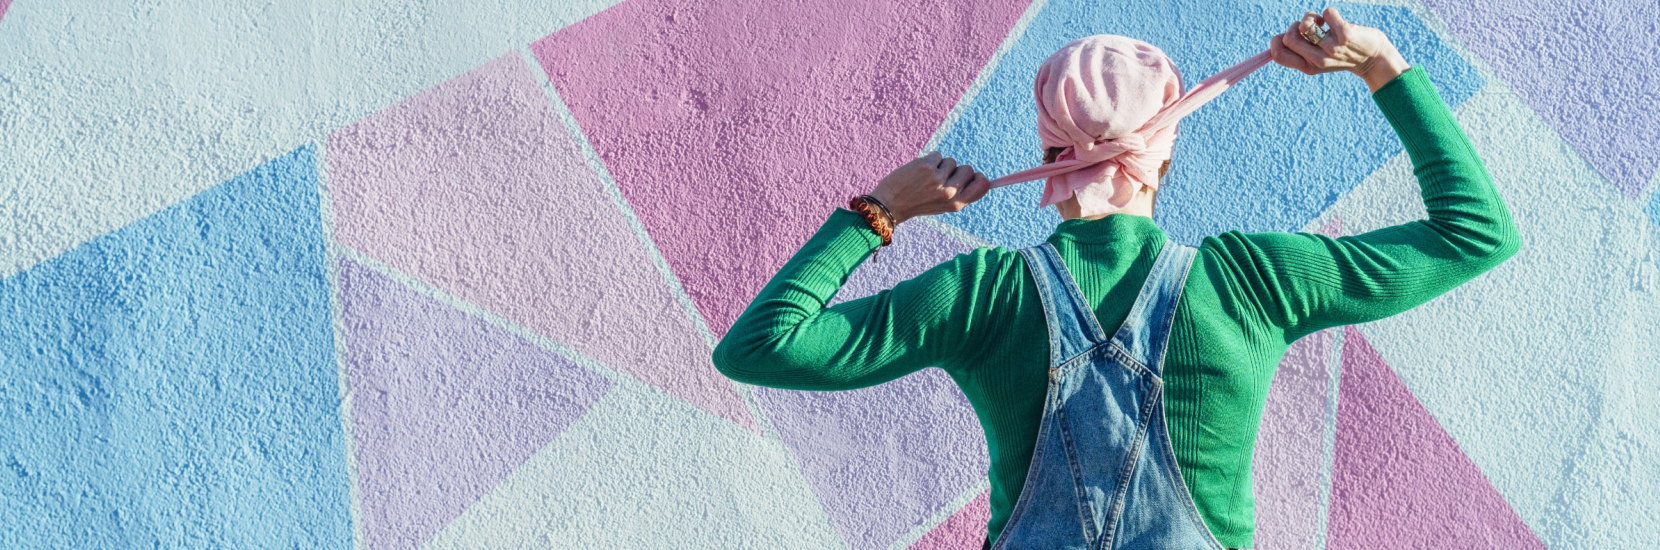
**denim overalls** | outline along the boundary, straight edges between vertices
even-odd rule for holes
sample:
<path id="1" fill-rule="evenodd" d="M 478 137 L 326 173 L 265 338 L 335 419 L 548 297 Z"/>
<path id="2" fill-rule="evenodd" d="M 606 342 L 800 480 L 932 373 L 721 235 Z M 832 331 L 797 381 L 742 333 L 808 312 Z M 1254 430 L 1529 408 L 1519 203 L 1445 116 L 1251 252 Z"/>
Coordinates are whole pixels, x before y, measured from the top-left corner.
<path id="1" fill-rule="evenodd" d="M 1167 339 L 1185 278 L 1197 250 L 1167 241 L 1122 326 L 1109 339 L 1055 249 L 1048 243 L 1021 250 L 1036 281 L 1047 321 L 1051 355 L 1045 408 L 1027 479 L 1009 519 L 992 549 L 1221 549 L 1201 519 L 1179 471 L 1164 417 L 1161 370 Z"/>

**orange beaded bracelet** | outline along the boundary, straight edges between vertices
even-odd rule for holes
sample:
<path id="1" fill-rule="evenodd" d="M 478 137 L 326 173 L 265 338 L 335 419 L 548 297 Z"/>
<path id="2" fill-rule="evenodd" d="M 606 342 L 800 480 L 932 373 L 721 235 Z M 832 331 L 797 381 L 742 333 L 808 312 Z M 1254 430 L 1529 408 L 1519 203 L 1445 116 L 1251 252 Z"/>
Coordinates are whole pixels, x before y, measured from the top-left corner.
<path id="1" fill-rule="evenodd" d="M 883 204 L 870 195 L 861 195 L 851 199 L 849 203 L 849 209 L 860 214 L 870 226 L 882 239 L 881 247 L 891 245 L 894 229 L 896 225 L 891 214 Z"/>

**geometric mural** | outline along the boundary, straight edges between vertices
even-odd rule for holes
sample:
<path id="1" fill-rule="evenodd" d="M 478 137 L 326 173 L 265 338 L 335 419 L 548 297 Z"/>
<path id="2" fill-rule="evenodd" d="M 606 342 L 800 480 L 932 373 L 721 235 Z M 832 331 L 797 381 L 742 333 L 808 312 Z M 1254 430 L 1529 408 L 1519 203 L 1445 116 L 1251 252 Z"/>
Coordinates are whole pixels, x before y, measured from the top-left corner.
<path id="1" fill-rule="evenodd" d="M 720 416 L 754 429 L 755 423 L 733 384 L 714 369 L 708 348 L 622 215 L 609 201 L 601 182 L 582 156 L 522 57 L 515 52 L 330 134 L 328 141 L 329 183 L 333 199 L 335 234 L 342 244 L 576 350 L 609 367 L 634 376 Z"/>
<path id="2" fill-rule="evenodd" d="M 530 46 L 584 132 L 716 337 L 722 337 L 747 303 L 823 221 L 824 215 L 897 165 L 916 155 L 1027 6 L 1024 0 L 979 1 L 972 10 L 951 10 L 951 0 L 929 0 L 902 5 L 873 0 L 782 4 L 752 0 L 633 0 L 609 9 Z M 920 32 L 946 24 L 952 32 Z"/>
<path id="3" fill-rule="evenodd" d="M 1322 521 L 1323 474 L 1329 471 L 1329 456 L 1325 434 L 1330 423 L 1327 409 L 1335 331 L 1327 329 L 1301 338 L 1288 350 L 1271 383 L 1253 456 L 1253 493 L 1257 503 L 1255 543 L 1262 548 L 1307 549 L 1319 547 Z"/>
<path id="4" fill-rule="evenodd" d="M 948 374 L 938 369 L 926 369 L 898 379 L 858 390 L 829 392 L 796 391 L 765 388 L 757 389 L 757 398 L 843 536 L 854 549 L 885 548 L 983 479 L 989 466 L 988 451 L 974 411 Z"/>
<path id="5" fill-rule="evenodd" d="M 1341 383 L 1331 486 L 1331 519 L 1328 549 L 1390 548 L 1545 548 L 1537 538 L 1389 368 L 1355 328 L 1345 328 Z"/>
<path id="6" fill-rule="evenodd" d="M 0 539 L 13 548 L 197 547 L 204 544 L 243 547 L 351 548 L 352 536 L 346 444 L 341 423 L 324 240 L 321 231 L 315 148 L 304 147 L 17 275 L 0 280 L 0 490 Z"/>
<path id="7" fill-rule="evenodd" d="M 994 177 L 1038 162 L 1031 75 L 1052 50 L 1087 33 L 1127 33 L 1166 50 L 1189 86 L 1260 50 L 1309 4 L 1278 0 L 1245 4 L 1166 0 L 1130 4 L 1060 0 L 774 3 L 745 0 L 511 0 L 479 4 L 342 0 L 323 11 L 230 3 L 0 2 L 1 51 L 0 116 L 0 292 L 0 539 L 7 547 L 618 548 L 661 546 L 663 539 L 716 548 L 953 548 L 978 546 L 990 519 L 987 444 L 973 409 L 945 371 L 931 369 L 855 391 L 817 392 L 751 387 L 720 375 L 709 347 L 835 209 L 929 144 Z M 1512 2 L 1339 3 L 1348 20 L 1382 29 L 1450 104 L 1510 208 L 1525 243 L 1513 260 L 1446 295 L 1389 319 L 1307 335 L 1290 346 L 1269 387 L 1251 470 L 1257 548 L 1458 547 L 1462 548 L 1635 547 L 1660 525 L 1657 468 L 1660 343 L 1660 109 L 1653 85 L 1660 11 L 1652 1 Z M 1416 180 L 1401 145 L 1358 79 L 1307 75 L 1268 66 L 1185 120 L 1155 221 L 1178 243 L 1232 230 L 1360 233 L 1422 216 Z M 829 304 L 875 294 L 984 245 L 1019 247 L 1042 241 L 1060 220 L 1031 183 L 998 189 L 961 212 L 905 223 L 892 246 L 850 274 Z"/>
<path id="8" fill-rule="evenodd" d="M 1660 71 L 1660 59 L 1648 53 L 1660 50 L 1660 2 L 1603 2 L 1593 3 L 1538 0 L 1476 1 L 1426 0 L 1424 4 L 1446 23 L 1448 30 L 1497 72 L 1506 77 L 1506 84 L 1614 187 L 1628 198 L 1636 198 L 1660 170 L 1660 110 L 1660 86 L 1653 85 L 1653 75 Z M 1586 38 L 1616 30 L 1623 46 L 1611 52 Z"/>
<path id="9" fill-rule="evenodd" d="M 337 267 L 351 389 L 356 466 L 367 546 L 378 548 L 418 546 L 495 485 L 580 416 L 612 386 L 608 380 L 522 338 L 442 304 L 350 260 L 341 260 Z"/>
<path id="10" fill-rule="evenodd" d="M 985 524 L 990 521 L 989 493 L 981 493 L 978 497 L 963 507 L 933 530 L 908 548 L 912 550 L 949 550 L 973 547 L 985 539 Z"/>

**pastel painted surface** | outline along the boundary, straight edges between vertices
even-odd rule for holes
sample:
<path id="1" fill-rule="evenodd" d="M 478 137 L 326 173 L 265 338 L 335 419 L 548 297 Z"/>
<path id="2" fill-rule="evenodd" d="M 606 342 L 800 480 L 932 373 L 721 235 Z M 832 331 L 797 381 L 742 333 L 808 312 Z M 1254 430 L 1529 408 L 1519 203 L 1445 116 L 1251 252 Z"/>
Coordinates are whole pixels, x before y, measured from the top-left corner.
<path id="1" fill-rule="evenodd" d="M 0 539 L 12 548 L 194 547 L 204 543 L 248 547 L 351 548 L 352 540 L 348 470 L 339 406 L 314 149 L 305 147 L 0 283 L 0 385 L 0 495 Z"/>
<path id="2" fill-rule="evenodd" d="M 348 375 L 353 397 L 353 432 L 367 546 L 377 548 L 418 546 L 493 487 L 595 403 L 612 385 L 608 380 L 526 340 L 434 300 L 350 260 L 341 260 L 337 269 L 347 345 Z"/>
<path id="3" fill-rule="evenodd" d="M 532 69 L 516 52 L 330 135 L 329 174 L 339 242 L 565 345 L 746 427 L 756 427 L 734 386 L 712 368 L 709 349 L 648 258 L 647 253 L 610 199 L 555 112 L 548 96 L 534 83 Z"/>
<path id="4" fill-rule="evenodd" d="M 1629 547 L 1647 544 L 1640 533 L 1617 527 L 1632 518 L 1660 518 L 1660 494 L 1622 489 L 1660 485 L 1660 427 L 1644 419 L 1660 416 L 1660 382 L 1652 381 L 1653 365 L 1660 364 L 1660 253 L 1660 228 L 1646 221 L 1643 206 L 1610 186 L 1513 93 L 1490 86 L 1457 113 L 1514 216 L 1524 243 L 1517 256 L 1490 272 L 1406 313 L 1367 324 L 1364 334 L 1412 392 L 1549 548 Z M 1424 216 L 1407 159 L 1397 157 L 1336 205 L 1349 233 L 1360 233 Z"/>
<path id="5" fill-rule="evenodd" d="M 1649 217 L 1656 225 L 1660 225 L 1660 193 L 1656 193 L 1650 201 L 1648 206 L 1645 211 Z"/>
<path id="6" fill-rule="evenodd" d="M 876 1 L 779 4 L 749 0 L 634 0 L 590 18 L 531 46 L 634 209 L 717 337 L 723 335 L 754 295 L 822 221 L 823 213 L 870 189 L 872 182 L 917 154 L 1026 6 L 1021 0 L 982 1 L 969 11 L 940 0 L 901 5 Z M 943 25 L 954 29 L 951 33 L 921 32 Z"/>
<path id="7" fill-rule="evenodd" d="M 972 408 L 949 376 L 939 369 L 926 369 L 893 381 L 863 389 L 839 392 L 809 392 L 765 388 L 757 390 L 756 396 L 850 548 L 885 548 L 984 477 L 990 462 L 985 439 Z"/>
<path id="8" fill-rule="evenodd" d="M 987 538 L 986 527 L 991 517 L 989 498 L 989 492 L 983 492 L 918 541 L 909 546 L 909 550 L 950 550 L 975 548 Z"/>
<path id="9" fill-rule="evenodd" d="M 1256 503 L 1256 545 L 1265 548 L 1315 548 L 1317 519 L 1320 512 L 1321 476 L 1325 427 L 1327 423 L 1326 410 L 1333 335 L 1329 330 L 1308 335 L 1291 346 L 1275 375 L 1269 390 L 1253 458 L 1253 486 Z"/>
<path id="10" fill-rule="evenodd" d="M 1640 0 L 1585 2 L 1566 0 L 1427 0 L 1423 3 L 1445 22 L 1449 30 L 1505 79 L 1506 84 L 1564 139 L 1615 188 L 1630 198 L 1638 196 L 1660 168 L 1660 110 L 1660 88 L 1652 80 L 1660 70 L 1660 59 L 1650 53 L 1660 49 L 1660 3 Z M 1613 48 L 1584 37 L 1616 32 L 1621 47 Z"/>
<path id="11" fill-rule="evenodd" d="M 1343 368 L 1337 423 L 1336 453 L 1333 467 L 1329 548 L 1341 550 L 1381 548 L 1545 548 L 1418 401 L 1356 329 L 1346 328 L 1342 361 Z"/>
<path id="12" fill-rule="evenodd" d="M 475 0 L 470 2 L 350 0 L 256 3 L 215 0 L 28 0 L 14 3 L 0 28 L 0 121 L 0 219 L 0 277 L 12 275 L 323 137 L 340 127 L 480 65 L 612 5 L 620 0 Z"/>
<path id="13" fill-rule="evenodd" d="M 589 549 L 656 548 L 666 543 L 689 548 L 824 549 L 847 548 L 783 446 L 638 383 L 621 382 L 590 410 L 425 545 L 428 549 L 531 548 L 551 547 Z"/>

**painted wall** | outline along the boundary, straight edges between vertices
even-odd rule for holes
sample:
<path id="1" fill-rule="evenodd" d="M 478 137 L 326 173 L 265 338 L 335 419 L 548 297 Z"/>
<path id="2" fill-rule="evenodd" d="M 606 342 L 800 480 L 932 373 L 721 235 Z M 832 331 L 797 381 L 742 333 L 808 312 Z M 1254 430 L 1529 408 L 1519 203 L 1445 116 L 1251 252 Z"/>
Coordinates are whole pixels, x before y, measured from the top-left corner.
<path id="1" fill-rule="evenodd" d="M 1064 0 L 765 2 L 750 0 L 526 0 L 279 3 L 0 0 L 0 546 L 22 548 L 233 547 L 977 548 L 988 518 L 985 440 L 965 399 L 937 369 L 850 393 L 786 392 L 733 383 L 712 370 L 708 353 L 752 296 L 835 207 L 914 154 L 936 148 L 996 175 L 1038 160 L 1029 78 L 1046 54 L 1075 37 L 1110 31 L 1161 45 L 1194 81 L 1253 53 L 1312 3 Z M 1255 462 L 1259 548 L 1643 548 L 1660 523 L 1660 149 L 1659 6 L 1652 2 L 1386 0 L 1337 4 L 1353 22 L 1384 28 L 1412 62 L 1423 65 L 1487 162 L 1526 239 L 1513 260 L 1443 297 L 1392 319 L 1315 334 L 1293 345 L 1271 387 Z M 1228 229 L 1357 233 L 1422 216 L 1408 158 L 1357 79 L 1266 68 L 1186 121 L 1157 221 L 1180 242 Z M 867 296 L 973 247 L 1035 245 L 1060 219 L 1035 207 L 1040 183 L 1001 189 L 965 211 L 904 225 L 893 249 L 855 274 L 836 300 Z"/>

